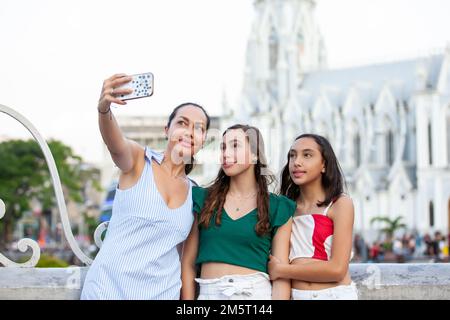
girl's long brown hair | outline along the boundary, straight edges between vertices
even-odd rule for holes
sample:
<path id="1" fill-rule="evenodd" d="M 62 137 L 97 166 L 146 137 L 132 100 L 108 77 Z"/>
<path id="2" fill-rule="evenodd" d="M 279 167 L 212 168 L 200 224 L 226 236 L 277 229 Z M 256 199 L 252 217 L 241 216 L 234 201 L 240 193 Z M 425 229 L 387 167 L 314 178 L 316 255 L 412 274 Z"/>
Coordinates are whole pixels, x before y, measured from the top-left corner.
<path id="1" fill-rule="evenodd" d="M 254 172 L 258 187 L 257 194 L 257 209 L 258 221 L 255 227 L 256 234 L 262 236 L 270 231 L 269 210 L 269 194 L 268 187 L 274 180 L 274 176 L 268 172 L 267 163 L 265 155 L 263 138 L 259 130 L 255 127 L 247 125 L 237 124 L 228 128 L 224 131 L 223 136 L 229 131 L 239 129 L 245 133 L 251 149 L 252 153 L 257 156 L 257 160 L 254 166 Z M 218 175 L 212 183 L 207 189 L 207 197 L 200 214 L 199 224 L 203 227 L 208 228 L 215 211 L 217 212 L 215 220 L 216 225 L 221 225 L 222 212 L 230 184 L 230 177 L 226 175 L 222 168 L 220 168 Z"/>

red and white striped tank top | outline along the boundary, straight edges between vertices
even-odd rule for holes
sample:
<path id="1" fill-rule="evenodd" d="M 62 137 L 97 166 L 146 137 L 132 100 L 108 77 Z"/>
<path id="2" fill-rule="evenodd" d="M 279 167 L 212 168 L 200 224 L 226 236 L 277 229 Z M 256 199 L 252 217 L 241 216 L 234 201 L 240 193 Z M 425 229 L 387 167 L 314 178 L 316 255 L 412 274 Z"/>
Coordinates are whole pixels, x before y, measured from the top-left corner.
<path id="1" fill-rule="evenodd" d="M 297 258 L 310 258 L 328 261 L 331 257 L 332 237 L 333 239 L 334 225 L 333 220 L 327 216 L 327 212 L 335 200 L 332 200 L 323 213 L 315 214 L 309 214 L 294 216 L 293 221 L 292 230 L 290 242 L 291 242 L 289 260 L 292 261 Z"/>

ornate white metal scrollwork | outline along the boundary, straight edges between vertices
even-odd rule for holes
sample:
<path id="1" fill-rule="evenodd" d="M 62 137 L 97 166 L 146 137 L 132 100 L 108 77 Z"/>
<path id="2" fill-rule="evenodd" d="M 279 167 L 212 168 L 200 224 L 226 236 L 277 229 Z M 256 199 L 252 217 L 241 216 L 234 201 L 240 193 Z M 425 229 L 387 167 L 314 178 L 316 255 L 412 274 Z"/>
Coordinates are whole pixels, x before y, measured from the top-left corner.
<path id="1" fill-rule="evenodd" d="M 38 244 L 34 240 L 27 238 L 21 239 L 18 243 L 18 249 L 22 252 L 26 252 L 28 248 L 32 248 L 32 255 L 29 260 L 23 263 L 17 263 L 7 258 L 2 254 L 0 252 L 0 265 L 4 265 L 6 267 L 34 267 L 38 262 L 40 258 L 40 248 Z M 6 207 L 4 202 L 0 198 L 0 220 L 4 217 L 6 211 Z"/>
<path id="2" fill-rule="evenodd" d="M 0 219 L 2 219 L 5 213 L 6 209 L 4 202 L 3 203 L 2 199 L 0 199 Z"/>
<path id="3" fill-rule="evenodd" d="M 103 241 L 101 238 L 102 234 L 107 230 L 109 223 L 108 221 L 101 223 L 96 229 L 94 233 L 94 239 L 95 243 L 98 248 L 101 248 Z"/>
<path id="4" fill-rule="evenodd" d="M 89 256 L 85 255 L 77 243 L 72 232 L 64 199 L 61 183 L 55 162 L 47 143 L 34 126 L 23 116 L 14 110 L 10 108 L 0 104 L 0 111 L 12 117 L 22 124 L 32 135 L 38 143 L 44 155 L 50 172 L 54 190 L 65 236 L 72 250 L 78 259 L 83 263 L 87 265 L 91 264 L 93 260 Z M 18 246 L 19 250 L 24 251 L 30 246 L 33 250 L 33 255 L 31 259 L 24 264 L 16 264 L 0 254 L 0 263 L 6 266 L 27 266 L 31 267 L 35 265 L 39 259 L 40 255 L 39 245 L 31 239 L 24 239 L 18 242 Z M 36 253 L 38 249 L 39 254 Z"/>

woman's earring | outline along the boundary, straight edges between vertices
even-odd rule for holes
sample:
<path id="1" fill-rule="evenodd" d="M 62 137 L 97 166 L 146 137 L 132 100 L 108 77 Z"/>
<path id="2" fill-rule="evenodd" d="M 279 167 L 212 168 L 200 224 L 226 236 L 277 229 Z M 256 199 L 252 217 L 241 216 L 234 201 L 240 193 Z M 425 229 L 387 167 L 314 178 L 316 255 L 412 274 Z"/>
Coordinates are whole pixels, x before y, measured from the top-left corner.
<path id="1" fill-rule="evenodd" d="M 322 171 L 322 173 L 325 173 L 325 168 L 323 168 Z"/>

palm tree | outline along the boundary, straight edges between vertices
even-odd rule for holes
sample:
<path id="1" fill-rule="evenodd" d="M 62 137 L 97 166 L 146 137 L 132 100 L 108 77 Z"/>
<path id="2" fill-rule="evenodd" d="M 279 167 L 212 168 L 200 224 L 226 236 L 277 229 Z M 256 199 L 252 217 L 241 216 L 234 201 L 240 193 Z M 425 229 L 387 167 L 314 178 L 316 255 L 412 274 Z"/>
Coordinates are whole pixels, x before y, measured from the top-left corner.
<path id="1" fill-rule="evenodd" d="M 371 225 L 376 222 L 383 222 L 387 225 L 379 231 L 386 234 L 387 238 L 387 242 L 391 244 L 392 242 L 393 237 L 396 231 L 400 229 L 405 229 L 407 228 L 406 224 L 405 224 L 400 221 L 404 218 L 401 216 L 399 216 L 393 219 L 391 219 L 388 217 L 383 217 L 379 216 L 371 219 L 370 223 Z"/>

